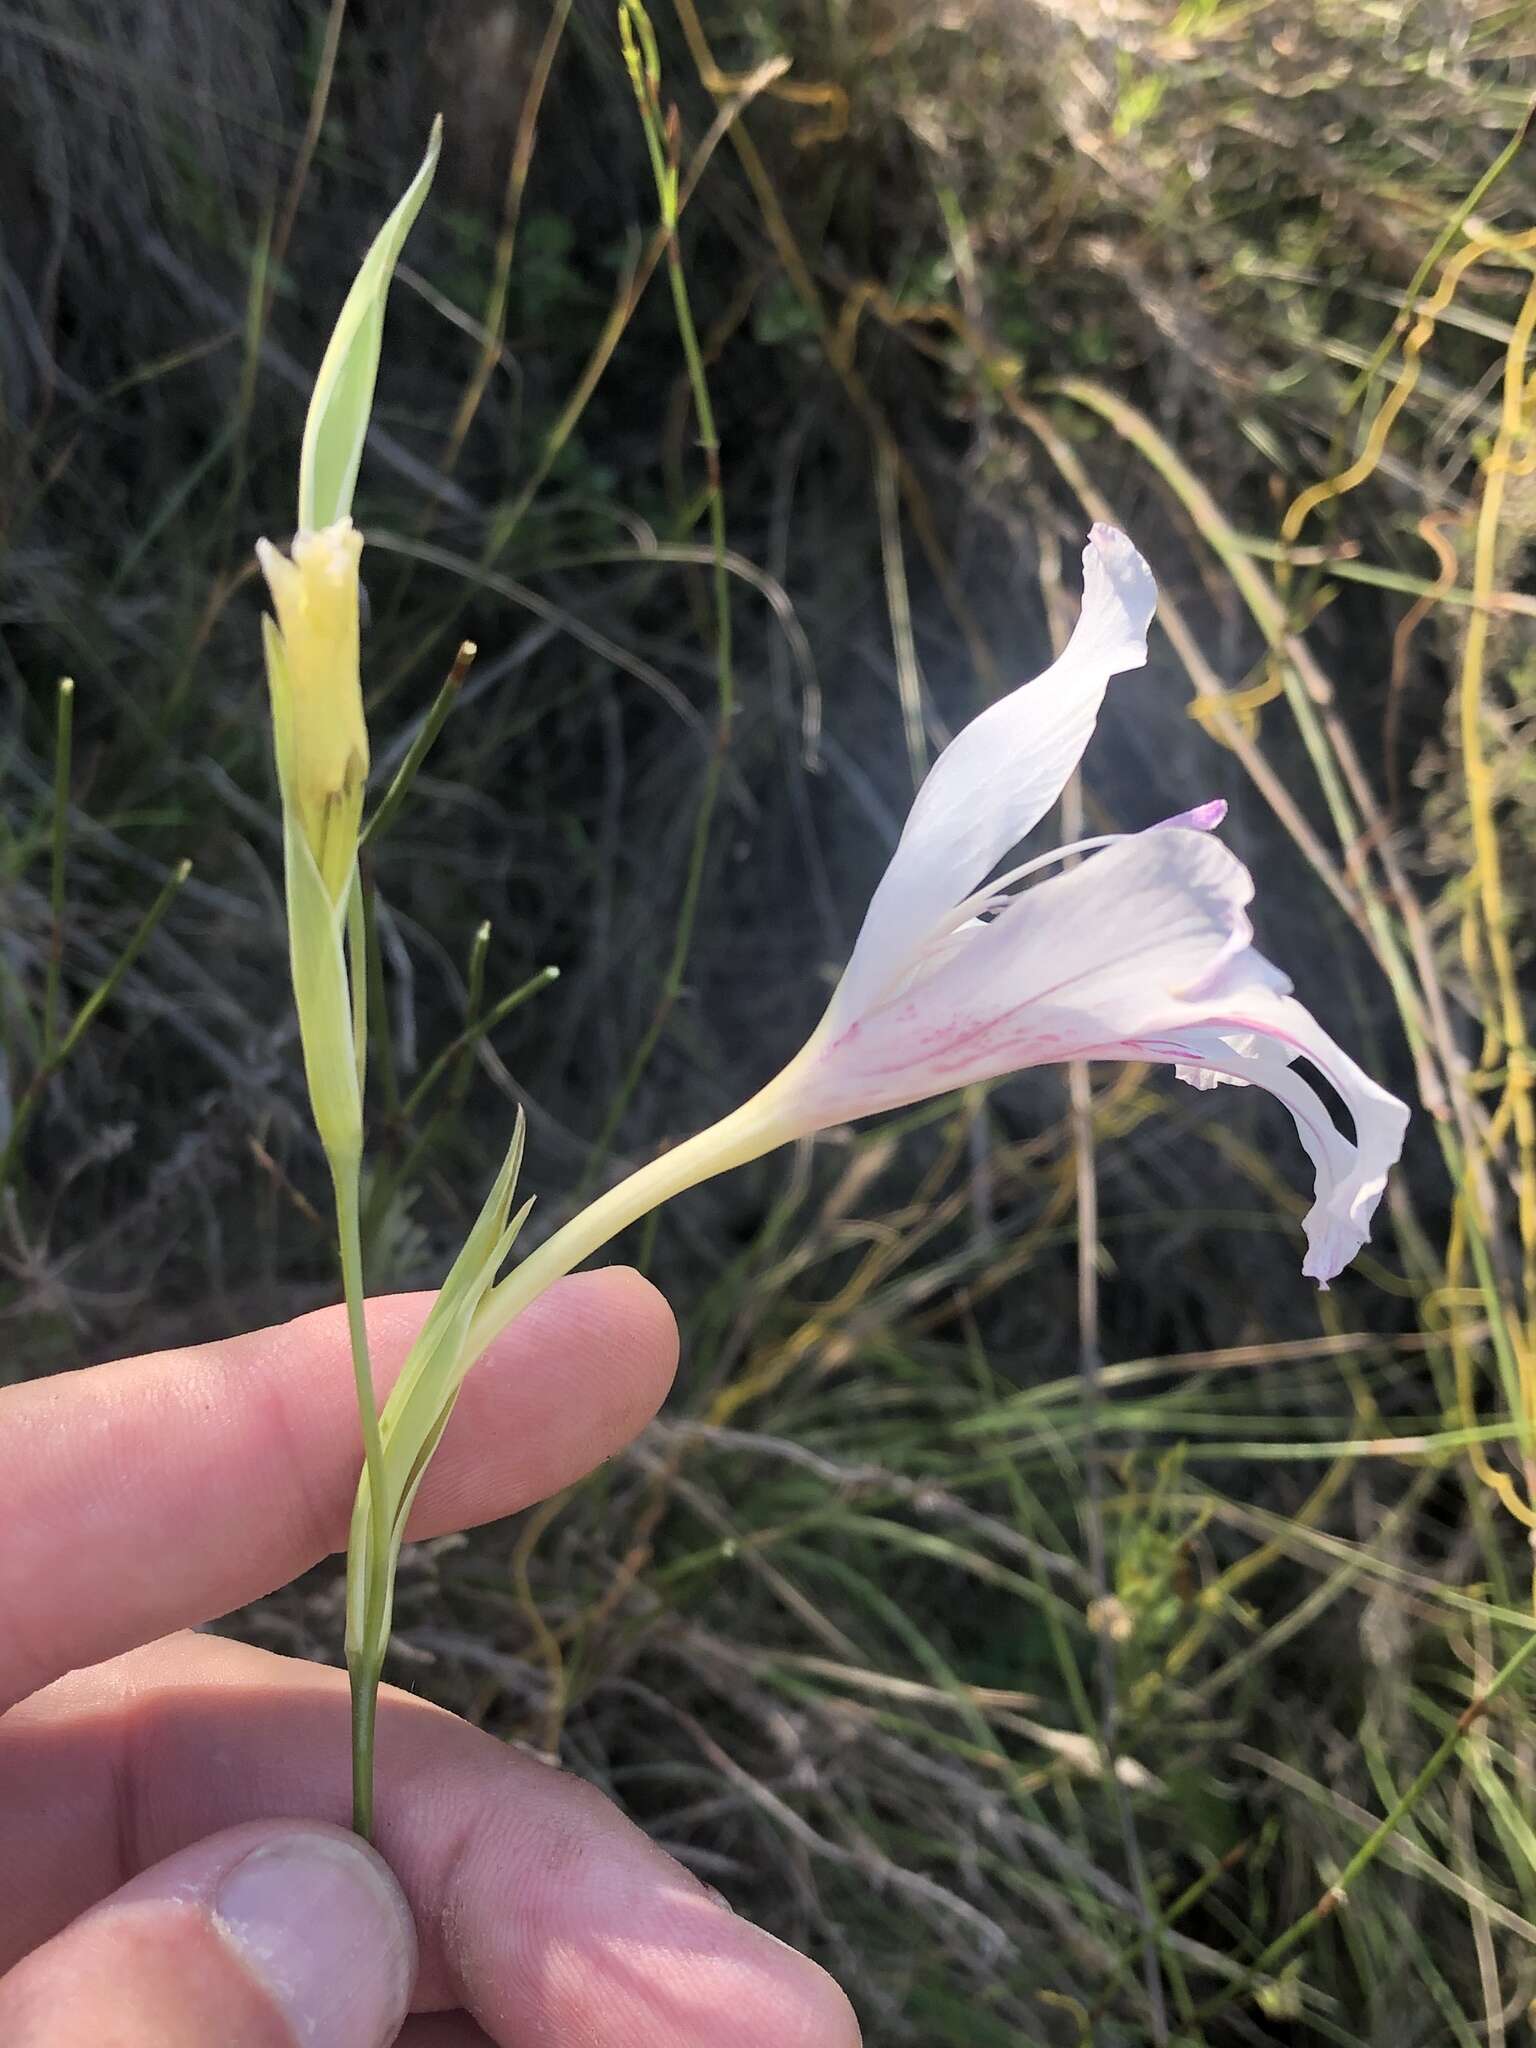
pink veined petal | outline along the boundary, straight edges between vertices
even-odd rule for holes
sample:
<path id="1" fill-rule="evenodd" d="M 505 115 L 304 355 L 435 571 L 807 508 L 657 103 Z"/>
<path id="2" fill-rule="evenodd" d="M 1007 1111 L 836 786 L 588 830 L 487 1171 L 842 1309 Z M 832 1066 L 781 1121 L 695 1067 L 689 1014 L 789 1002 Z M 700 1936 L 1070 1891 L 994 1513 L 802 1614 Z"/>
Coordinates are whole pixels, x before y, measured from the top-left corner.
<path id="1" fill-rule="evenodd" d="M 956 925 L 973 919 L 981 910 L 1000 908 L 1007 900 L 1006 892 L 1033 874 L 1140 835 L 1133 832 L 1097 835 L 1061 845 L 1032 858 L 985 885 L 958 907 L 954 914 Z M 1216 831 L 1224 820 L 1228 809 L 1225 799 L 1215 799 L 1157 822 L 1143 830 L 1187 829 L 1204 832 Z"/>
<path id="2" fill-rule="evenodd" d="M 998 913 L 1011 905 L 1014 886 L 1035 874 L 1140 835 L 1132 833 L 1100 834 L 1048 850 L 989 882 L 946 915 L 920 947 L 916 946 L 896 977 L 879 993 L 878 1002 L 886 1003 L 947 966 L 978 931 L 986 930 L 986 913 Z M 1186 829 L 1205 832 L 1218 829 L 1228 809 L 1224 799 L 1216 799 L 1158 822 L 1145 830 Z"/>
<path id="3" fill-rule="evenodd" d="M 1009 902 L 992 921 L 969 930 L 920 978 L 850 1018 L 837 999 L 791 1071 L 808 1128 L 912 1102 L 1031 1065 L 1074 1057 L 1083 1046 L 1117 1041 L 1136 1031 L 1198 1022 L 1179 992 L 1210 978 L 1252 936 L 1244 909 L 1253 891 L 1247 871 L 1220 842 L 1189 828 L 1160 826 L 1111 844 L 1075 868 L 1037 884 Z"/>
<path id="4" fill-rule="evenodd" d="M 803 1129 L 908 1103 L 1023 1068 L 1075 1058 L 1164 1060 L 1203 1086 L 1220 1079 L 1261 1086 L 1286 1104 L 1315 1170 L 1316 1198 L 1307 1219 L 1305 1273 L 1325 1284 L 1362 1246 L 1407 1125 L 1406 1107 L 1371 1081 L 1289 993 L 1289 981 L 1254 949 L 1246 911 L 1252 880 L 1233 854 L 1200 831 L 1169 823 L 1112 845 L 1080 867 L 1027 891 L 918 984 L 845 1024 L 832 1013 L 785 1077 L 795 1089 Z M 1312 1061 L 1344 1099 L 1357 1130 L 1353 1142 L 1338 1129 L 1318 1093 L 1290 1064 L 1300 1054 Z"/>
<path id="5" fill-rule="evenodd" d="M 953 908 L 974 891 L 1002 856 L 1034 827 L 1056 801 L 1092 735 L 1109 677 L 1146 662 L 1146 632 L 1157 598 L 1149 567 L 1124 534 L 1098 523 L 1085 549 L 1083 605 L 1078 623 L 1062 656 L 1042 676 L 999 700 L 964 728 L 939 757 L 920 789 L 888 869 L 877 888 L 833 1006 L 841 1018 L 852 1018 L 903 977 L 915 954 Z"/>

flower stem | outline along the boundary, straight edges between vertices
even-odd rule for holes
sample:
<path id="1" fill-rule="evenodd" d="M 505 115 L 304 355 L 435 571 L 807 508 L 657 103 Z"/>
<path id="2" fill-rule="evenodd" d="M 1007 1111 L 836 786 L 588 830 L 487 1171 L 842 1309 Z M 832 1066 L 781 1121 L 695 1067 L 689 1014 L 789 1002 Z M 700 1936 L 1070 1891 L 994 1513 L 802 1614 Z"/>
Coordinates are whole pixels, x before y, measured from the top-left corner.
<path id="1" fill-rule="evenodd" d="M 471 1359 L 483 1353 L 511 1320 L 556 1281 L 632 1223 L 674 1195 L 775 1148 L 800 1132 L 787 1098 L 774 1083 L 719 1122 L 644 1165 L 569 1220 L 485 1297 L 470 1329 L 466 1349 Z M 354 1522 L 349 1557 L 362 1562 L 349 1578 L 348 1654 L 353 1768 L 353 1828 L 363 1839 L 372 1839 L 376 1698 L 388 1639 L 396 1550 L 385 1513 L 381 1442 L 363 1324 L 356 1172 L 336 1175 L 337 1215 L 367 1464 L 368 1519 Z"/>
<path id="2" fill-rule="evenodd" d="M 373 1739 L 377 1692 L 385 1651 L 381 1575 L 389 1572 L 389 1527 L 382 1440 L 366 1328 L 361 1247 L 360 1162 L 356 1158 L 331 1160 L 341 1266 L 369 1496 L 370 1516 L 367 1592 L 360 1645 L 348 1655 L 352 1699 L 353 1827 L 365 1839 L 371 1839 L 373 1799 Z"/>
<path id="3" fill-rule="evenodd" d="M 381 1660 L 348 1660 L 351 1698 L 351 1737 L 353 1768 L 352 1829 L 364 1841 L 371 1842 L 373 1833 L 374 1751 L 377 1699 L 382 1667 Z"/>

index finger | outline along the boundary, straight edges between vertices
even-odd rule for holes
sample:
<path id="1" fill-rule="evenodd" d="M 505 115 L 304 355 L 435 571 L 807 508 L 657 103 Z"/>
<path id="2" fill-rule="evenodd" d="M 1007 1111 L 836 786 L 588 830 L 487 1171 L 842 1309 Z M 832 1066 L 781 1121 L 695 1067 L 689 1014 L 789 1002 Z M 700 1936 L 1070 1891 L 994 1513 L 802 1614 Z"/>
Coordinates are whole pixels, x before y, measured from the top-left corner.
<path id="1" fill-rule="evenodd" d="M 5 1500 L 6 1540 L 0 1547 L 0 1709 L 67 1671 L 211 1618 L 271 1591 L 343 1545 L 362 1456 L 344 1315 L 337 1307 L 249 1336 L 119 1362 L 0 1390 L 0 1499 Z M 420 1537 L 508 1514 L 570 1483 L 630 1440 L 657 1409 L 678 1355 L 675 1325 L 660 1295 L 636 1274 L 616 1268 L 563 1280 L 528 1308 L 472 1370 L 412 1517 L 410 1535 Z M 432 1298 L 418 1293 L 370 1302 L 367 1321 L 380 1394 L 392 1383 Z"/>

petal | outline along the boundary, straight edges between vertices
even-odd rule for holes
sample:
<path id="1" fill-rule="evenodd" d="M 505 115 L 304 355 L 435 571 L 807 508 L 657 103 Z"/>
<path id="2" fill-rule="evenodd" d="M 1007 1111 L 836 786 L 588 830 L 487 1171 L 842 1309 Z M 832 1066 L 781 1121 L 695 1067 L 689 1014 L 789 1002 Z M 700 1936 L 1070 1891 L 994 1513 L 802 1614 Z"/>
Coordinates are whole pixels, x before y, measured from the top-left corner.
<path id="1" fill-rule="evenodd" d="M 1228 804 L 1224 798 L 1215 798 L 1162 821 L 1153 829 L 1163 829 L 1178 827 L 1208 832 L 1217 830 L 1225 820 L 1228 810 Z"/>
<path id="2" fill-rule="evenodd" d="M 1188 1047 L 1188 1056 L 1175 1059 L 1175 1078 L 1203 1092 L 1212 1090 L 1221 1085 L 1244 1087 L 1251 1085 L 1255 1076 L 1242 1070 L 1227 1071 L 1224 1065 L 1208 1063 L 1211 1058 L 1219 1062 L 1234 1057 L 1245 1062 L 1255 1057 L 1259 1040 L 1251 1033 L 1224 1035 L 1211 1032 L 1208 1052 L 1195 1045 Z"/>
<path id="3" fill-rule="evenodd" d="M 1256 991 L 1246 1002 L 1248 1033 L 1238 1032 L 1233 1017 L 1224 1018 L 1222 1031 L 1184 1034 L 1176 1047 L 1181 1078 L 1192 1063 L 1202 1086 L 1223 1078 L 1261 1086 L 1287 1106 L 1314 1169 L 1314 1203 L 1303 1221 L 1308 1248 L 1302 1271 L 1324 1287 L 1364 1246 L 1391 1167 L 1400 1155 L 1409 1113 L 1405 1105 L 1378 1086 L 1295 999 Z M 1317 1090 L 1290 1063 L 1303 1055 L 1324 1075 L 1346 1105 L 1356 1130 L 1353 1142 L 1338 1128 Z"/>
<path id="4" fill-rule="evenodd" d="M 959 905 L 954 914 L 952 930 L 984 910 L 1000 908 L 1009 901 L 1008 892 L 1021 881 L 1045 869 L 1072 861 L 1085 854 L 1139 836 L 1135 833 L 1106 833 L 1070 842 L 1036 856 L 991 881 Z M 1224 822 L 1228 807 L 1226 801 L 1219 798 L 1166 818 L 1143 830 L 1178 828 L 1207 832 L 1215 831 Z"/>
<path id="5" fill-rule="evenodd" d="M 1074 1058 L 1166 1061 L 1205 1087 L 1222 1080 L 1261 1086 L 1286 1103 L 1314 1167 L 1317 1197 L 1306 1221 L 1306 1273 L 1325 1284 L 1362 1246 L 1406 1128 L 1407 1108 L 1369 1079 L 1290 994 L 1289 981 L 1254 948 L 1246 908 L 1254 890 L 1246 869 L 1224 846 L 1197 830 L 1169 823 L 1117 843 L 1075 869 L 1031 889 L 918 983 L 846 1026 L 832 1014 L 785 1076 L 803 1130 L 908 1103 L 1026 1067 Z M 1300 1055 L 1314 1063 L 1346 1103 L 1357 1132 L 1353 1141 L 1337 1128 L 1320 1095 L 1290 1064 Z"/>
<path id="6" fill-rule="evenodd" d="M 1113 843 L 1078 866 L 1029 888 L 992 920 L 955 937 L 931 971 L 850 1021 L 836 1001 L 792 1071 L 810 1119 L 805 1128 L 908 1103 L 1035 1064 L 1077 1056 L 1085 1047 L 1120 1041 L 1140 1029 L 1170 1030 L 1202 1021 L 1180 993 L 1211 979 L 1252 937 L 1244 909 L 1253 889 L 1247 871 L 1220 842 L 1189 828 L 1161 826 Z"/>
<path id="7" fill-rule="evenodd" d="M 280 621 L 298 605 L 302 578 L 294 563 L 270 542 L 263 538 L 255 542 L 255 551 Z"/>
<path id="8" fill-rule="evenodd" d="M 1042 853 L 988 883 L 946 915 L 922 944 L 913 949 L 892 981 L 878 993 L 877 1002 L 887 1003 L 945 968 L 970 940 L 971 935 L 986 928 L 987 917 L 1012 906 L 1016 884 L 1040 872 L 1139 835 L 1111 832 L 1076 841 Z M 1181 828 L 1204 832 L 1214 831 L 1226 817 L 1226 800 L 1216 799 L 1156 823 L 1147 830 Z M 842 1015 L 842 989 L 832 1009 Z"/>
<path id="9" fill-rule="evenodd" d="M 962 730 L 939 757 L 917 794 L 895 854 L 875 893 L 834 1004 L 843 1018 L 854 1017 L 901 977 L 941 919 L 974 891 L 1003 855 L 1038 823 L 1056 801 L 1088 744 L 1110 676 L 1146 662 L 1146 632 L 1157 598 L 1151 572 L 1130 541 L 1113 527 L 1095 524 L 1084 554 L 1084 593 L 1080 618 L 1063 655 L 1042 676 L 993 704 Z"/>

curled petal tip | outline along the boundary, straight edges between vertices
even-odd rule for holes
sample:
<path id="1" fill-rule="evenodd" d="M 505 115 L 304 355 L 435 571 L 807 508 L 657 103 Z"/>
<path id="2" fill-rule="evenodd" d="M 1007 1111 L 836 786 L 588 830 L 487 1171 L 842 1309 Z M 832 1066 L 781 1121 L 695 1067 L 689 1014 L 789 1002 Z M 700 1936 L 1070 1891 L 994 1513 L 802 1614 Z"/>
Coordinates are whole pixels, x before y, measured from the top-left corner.
<path id="1" fill-rule="evenodd" d="M 1157 829 L 1181 828 L 1204 832 L 1215 831 L 1224 821 L 1228 811 L 1227 801 L 1222 798 L 1217 798 L 1161 821 Z"/>
<path id="2" fill-rule="evenodd" d="M 1094 521 L 1090 527 L 1089 544 L 1106 556 L 1111 557 L 1118 551 L 1136 557 L 1136 552 L 1128 537 L 1123 531 L 1106 521 Z"/>
<path id="3" fill-rule="evenodd" d="M 1128 537 L 1115 527 L 1099 521 L 1092 526 L 1083 558 L 1084 572 L 1083 609 L 1085 621 L 1092 620 L 1096 634 L 1102 634 L 1124 655 L 1127 666 L 1138 665 L 1146 658 L 1145 635 L 1156 605 L 1156 586 L 1150 568 Z"/>

